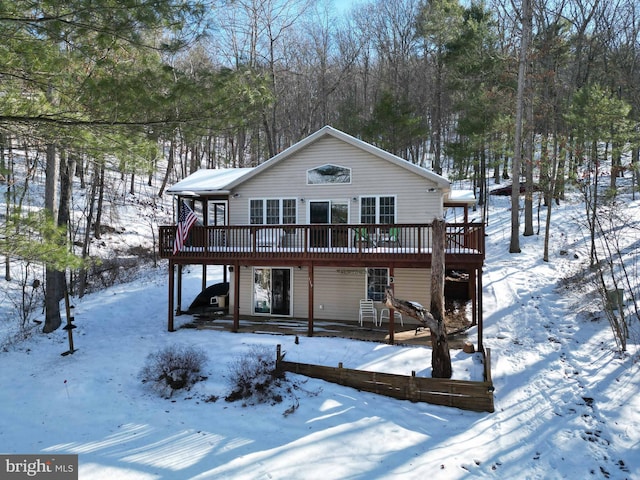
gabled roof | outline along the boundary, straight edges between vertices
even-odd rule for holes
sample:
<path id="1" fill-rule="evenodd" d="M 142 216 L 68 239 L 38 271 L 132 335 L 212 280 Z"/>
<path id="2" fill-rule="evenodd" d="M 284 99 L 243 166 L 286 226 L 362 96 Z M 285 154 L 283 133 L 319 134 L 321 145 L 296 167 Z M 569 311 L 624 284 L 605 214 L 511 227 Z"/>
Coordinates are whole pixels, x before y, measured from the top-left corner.
<path id="1" fill-rule="evenodd" d="M 210 194 L 226 194 L 230 192 L 228 185 L 233 182 L 252 171 L 255 168 L 230 168 L 228 169 L 202 169 L 195 172 L 167 189 L 168 193 L 176 195 L 191 196 L 196 196 Z"/>
<path id="2" fill-rule="evenodd" d="M 272 167 L 282 161 L 323 138 L 329 137 L 333 137 L 403 168 L 434 182 L 440 187 L 446 190 L 450 189 L 450 182 L 445 178 L 433 172 L 413 164 L 401 158 L 356 138 L 330 126 L 325 126 L 311 135 L 298 142 L 272 158 L 227 185 L 228 190 L 234 188 L 267 169 Z"/>
<path id="3" fill-rule="evenodd" d="M 356 138 L 330 126 L 326 126 L 293 145 L 257 167 L 249 168 L 217 169 L 203 169 L 199 170 L 167 189 L 168 193 L 176 195 L 186 195 L 228 194 L 234 188 L 253 177 L 270 168 L 323 138 L 330 137 L 335 138 L 421 176 L 435 183 L 444 190 L 450 190 L 450 182 L 445 178 L 431 171 L 413 164 L 401 158 Z"/>

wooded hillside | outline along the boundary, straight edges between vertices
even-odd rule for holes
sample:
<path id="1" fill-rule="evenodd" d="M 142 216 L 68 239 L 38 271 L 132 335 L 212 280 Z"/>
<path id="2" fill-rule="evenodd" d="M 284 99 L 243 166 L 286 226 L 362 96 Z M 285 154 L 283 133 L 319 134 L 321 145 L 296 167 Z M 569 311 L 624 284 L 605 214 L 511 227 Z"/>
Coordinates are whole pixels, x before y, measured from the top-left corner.
<path id="1" fill-rule="evenodd" d="M 561 201 L 567 180 L 583 188 L 595 260 L 596 217 L 603 194 L 597 180 L 605 169 L 612 173 L 607 188 L 614 193 L 618 174 L 637 175 L 640 73 L 638 3 L 631 0 L 542 0 L 466 2 L 455 0 L 373 0 L 357 2 L 350 9 L 336 8 L 340 2 L 300 0 L 177 1 L 173 0 L 118 2 L 75 0 L 69 2 L 12 0 L 0 4 L 0 173 L 6 186 L 5 233 L 0 245 L 4 255 L 48 263 L 47 284 L 63 285 L 59 274 L 69 265 L 83 273 L 87 269 L 66 255 L 89 258 L 89 240 L 101 237 L 102 209 L 110 177 L 127 179 L 131 195 L 142 180 L 153 185 L 160 197 L 167 186 L 200 168 L 255 166 L 327 124 L 474 188 L 482 206 L 491 183 L 519 177 L 525 186 L 524 235 L 534 235 L 534 183 L 550 223 L 553 201 Z M 36 174 L 46 176 L 42 218 L 30 218 L 23 209 L 23 193 Z M 69 203 L 74 178 L 89 197 L 82 230 L 72 222 Z M 29 248 L 29 234 L 47 239 L 47 248 L 38 253 Z M 519 217 L 514 218 L 511 251 L 518 252 Z M 77 247 L 68 249 L 69 238 Z"/>

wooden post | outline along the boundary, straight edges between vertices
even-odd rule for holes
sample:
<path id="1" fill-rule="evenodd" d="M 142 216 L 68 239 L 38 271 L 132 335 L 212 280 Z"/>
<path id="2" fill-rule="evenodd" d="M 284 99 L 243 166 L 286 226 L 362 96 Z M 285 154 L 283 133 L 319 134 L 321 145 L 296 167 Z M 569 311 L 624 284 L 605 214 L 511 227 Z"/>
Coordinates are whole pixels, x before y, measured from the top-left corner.
<path id="1" fill-rule="evenodd" d="M 392 308 L 390 308 L 389 313 L 389 344 L 392 345 L 395 343 L 394 335 L 395 325 L 395 310 Z M 394 286 L 392 280 L 394 276 L 394 268 L 392 264 L 389 269 L 390 283 L 389 287 L 393 292 Z"/>
<path id="2" fill-rule="evenodd" d="M 408 380 L 408 389 L 407 396 L 411 401 L 416 402 L 419 400 L 418 395 L 418 389 L 417 387 L 415 377 L 416 379 L 416 372 L 412 371 L 410 376 Z"/>
<path id="3" fill-rule="evenodd" d="M 182 311 L 181 309 L 182 291 L 182 281 L 183 265 L 179 263 L 178 267 L 177 276 L 177 300 L 176 315 L 181 315 Z"/>
<path id="4" fill-rule="evenodd" d="M 239 310 L 240 288 L 240 265 L 237 261 L 234 264 L 234 296 L 233 319 L 233 326 L 232 331 L 236 334 L 239 330 Z"/>
<path id="5" fill-rule="evenodd" d="M 477 280 L 476 269 L 472 269 L 469 274 L 468 288 L 471 300 L 472 310 L 472 326 L 475 326 L 477 323 L 477 317 L 478 313 L 477 308 L 478 294 L 482 295 L 481 292 L 478 292 L 477 284 Z"/>
<path id="6" fill-rule="evenodd" d="M 478 316 L 477 320 L 478 324 L 477 328 L 478 342 L 478 351 L 484 351 L 483 340 L 483 298 L 482 291 L 483 287 L 482 280 L 482 269 L 479 269 L 479 272 L 477 276 L 477 296 L 478 310 L 477 314 Z"/>
<path id="7" fill-rule="evenodd" d="M 310 263 L 308 267 L 308 336 L 311 337 L 313 336 L 314 326 L 314 264 Z"/>
<path id="8" fill-rule="evenodd" d="M 173 260 L 169 260 L 169 271 L 168 294 L 168 324 L 167 328 L 169 332 L 174 332 L 174 297 L 175 293 L 174 288 L 174 270 L 175 268 Z"/>

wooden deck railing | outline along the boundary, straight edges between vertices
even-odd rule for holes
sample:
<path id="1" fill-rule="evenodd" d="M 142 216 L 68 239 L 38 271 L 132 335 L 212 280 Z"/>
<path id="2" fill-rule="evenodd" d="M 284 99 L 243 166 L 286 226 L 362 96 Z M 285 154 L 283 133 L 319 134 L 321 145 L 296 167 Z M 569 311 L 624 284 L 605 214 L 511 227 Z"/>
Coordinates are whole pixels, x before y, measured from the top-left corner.
<path id="1" fill-rule="evenodd" d="M 391 225 L 369 224 L 329 224 L 297 225 L 284 225 L 193 226 L 189 233 L 189 237 L 181 251 L 173 254 L 176 226 L 160 226 L 159 239 L 160 256 L 164 258 L 212 258 L 217 256 L 227 258 L 280 258 L 305 256 L 310 258 L 343 257 L 374 254 L 415 256 L 431 253 L 432 231 L 430 224 L 395 224 Z M 484 225 L 479 223 L 455 223 L 446 225 L 446 255 L 461 255 L 484 256 Z"/>

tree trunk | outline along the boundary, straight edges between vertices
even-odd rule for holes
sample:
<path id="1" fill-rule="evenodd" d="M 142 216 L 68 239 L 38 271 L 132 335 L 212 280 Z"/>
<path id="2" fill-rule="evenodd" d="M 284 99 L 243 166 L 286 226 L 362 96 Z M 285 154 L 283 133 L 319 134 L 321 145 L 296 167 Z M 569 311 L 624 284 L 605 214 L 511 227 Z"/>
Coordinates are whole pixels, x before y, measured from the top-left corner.
<path id="1" fill-rule="evenodd" d="M 94 236 L 97 240 L 101 238 L 101 228 L 102 230 L 101 222 L 103 206 L 104 199 L 105 177 L 105 169 L 104 164 L 102 164 L 99 171 L 99 177 L 98 184 L 99 188 L 98 193 L 98 198 L 95 219 L 94 226 L 93 224 L 94 232 Z"/>
<path id="2" fill-rule="evenodd" d="M 59 299 L 60 285 L 58 285 L 59 279 L 59 272 L 47 264 L 45 276 L 45 322 L 43 328 L 43 333 L 49 333 L 54 331 L 61 326 L 61 322 Z M 56 147 L 52 144 L 48 144 L 46 151 L 45 207 L 50 213 L 53 223 L 57 222 L 57 207 L 56 203 L 57 193 L 57 188 L 59 177 L 59 167 L 56 154 Z"/>
<path id="3" fill-rule="evenodd" d="M 525 236 L 531 236 L 534 234 L 533 219 L 533 197 L 534 187 L 533 183 L 534 157 L 533 153 L 534 131 L 534 110 L 532 94 L 529 94 L 529 100 L 526 105 L 527 109 L 524 145 L 525 157 L 525 223 L 523 234 Z M 531 81 L 527 78 L 527 91 L 531 92 Z"/>
<path id="4" fill-rule="evenodd" d="M 452 368 L 444 317 L 444 279 L 445 267 L 444 256 L 445 234 L 445 222 L 441 219 L 435 219 L 432 225 L 433 232 L 432 259 L 431 295 L 430 312 L 419 304 L 409 301 L 396 299 L 391 289 L 387 286 L 385 305 L 417 320 L 430 329 L 432 345 L 432 378 L 452 378 Z"/>
<path id="5" fill-rule="evenodd" d="M 171 172 L 174 167 L 175 158 L 174 147 L 174 142 L 172 139 L 170 142 L 168 159 L 165 174 L 160 188 L 158 194 L 159 197 L 162 197 L 163 194 L 168 182 Z"/>
<path id="6" fill-rule="evenodd" d="M 130 195 L 135 195 L 135 173 L 131 173 L 130 187 L 129 191 Z"/>
<path id="7" fill-rule="evenodd" d="M 523 0 L 522 5 L 522 32 L 520 49 L 516 107 L 515 141 L 514 150 L 511 201 L 511 235 L 509 253 L 521 253 L 519 241 L 519 212 L 520 178 L 522 138 L 523 123 L 524 94 L 526 79 L 526 68 L 529 33 L 531 29 L 531 13 L 528 0 Z"/>
<path id="8" fill-rule="evenodd" d="M 7 186 L 5 196 L 5 217 L 7 220 L 10 216 L 11 210 L 11 199 L 13 172 L 13 159 L 9 160 L 8 165 L 5 159 L 5 143 L 10 150 L 11 137 L 0 132 L 0 177 L 2 172 L 6 172 L 5 182 Z M 11 281 L 11 269 L 10 256 L 5 254 L 5 281 Z M 7 223 L 4 224 L 5 230 L 4 234 L 8 236 L 9 234 Z"/>
<path id="9" fill-rule="evenodd" d="M 96 191 L 98 187 L 99 179 L 99 172 L 94 172 L 90 193 L 87 199 L 88 203 L 88 208 L 85 232 L 82 251 L 82 258 L 85 259 L 89 257 L 90 237 L 90 233 L 92 226 L 93 213 L 96 201 Z M 85 267 L 80 271 L 80 276 L 78 290 L 78 294 L 81 299 L 84 296 L 87 284 L 88 274 L 86 267 Z"/>
<path id="10" fill-rule="evenodd" d="M 433 220 L 432 227 L 433 232 L 431 286 L 431 292 L 430 311 L 437 323 L 437 329 L 431 329 L 431 338 L 433 351 L 432 358 L 432 377 L 437 378 L 451 378 L 452 372 L 451 361 L 445 325 L 444 293 L 445 275 L 445 222 L 441 219 Z"/>

